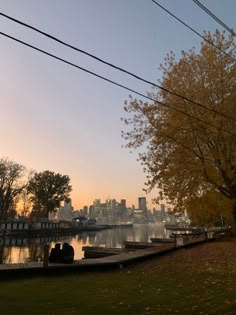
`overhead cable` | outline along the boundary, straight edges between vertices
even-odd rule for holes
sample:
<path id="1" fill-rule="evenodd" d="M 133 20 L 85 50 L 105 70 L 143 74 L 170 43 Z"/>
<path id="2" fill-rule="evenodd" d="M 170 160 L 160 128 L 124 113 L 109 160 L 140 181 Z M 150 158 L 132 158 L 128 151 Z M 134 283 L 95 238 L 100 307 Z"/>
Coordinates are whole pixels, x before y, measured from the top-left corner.
<path id="1" fill-rule="evenodd" d="M 168 93 L 178 97 L 193 104 L 197 105 L 203 108 L 208 111 L 212 112 L 225 118 L 228 119 L 236 121 L 236 119 L 234 119 L 214 109 L 208 107 L 198 102 L 192 100 L 175 92 L 169 90 L 155 83 L 145 79 L 127 70 L 110 63 L 86 51 L 67 43 L 58 38 L 47 33 L 33 26 L 14 18 L 1 12 L 0 11 L 0 16 L 2 16 L 12 21 L 37 32 L 44 36 L 45 36 L 61 44 L 79 52 L 88 56 L 94 59 L 115 69 L 131 76 L 141 81 L 150 85 L 158 88 Z"/>
<path id="2" fill-rule="evenodd" d="M 148 96 L 126 86 L 109 79 L 96 73 L 77 65 L 69 61 L 59 57 L 46 51 L 32 45 L 14 37 L 2 32 L 0 32 L 0 36 L 1 35 L 19 43 L 23 45 L 33 49 L 43 54 L 53 58 L 67 64 L 83 71 L 101 79 L 110 83 L 117 86 L 136 94 L 161 105 L 164 107 L 168 108 L 177 112 L 190 118 L 192 118 L 200 122 L 208 125 L 216 129 L 217 130 L 219 130 L 219 128 L 213 124 L 187 113 L 172 106 L 156 100 L 155 99 Z M 227 131 L 222 128 L 221 130 L 228 134 L 232 135 L 231 132 Z"/>
<path id="3" fill-rule="evenodd" d="M 233 30 L 233 29 L 229 27 L 222 21 L 213 13 L 205 6 L 199 1 L 197 0 L 193 0 L 193 2 L 197 5 L 203 10 L 217 22 L 226 30 L 233 36 L 234 36 L 235 38 L 236 34 Z"/>
<path id="4" fill-rule="evenodd" d="M 152 2 L 158 6 L 163 10 L 173 17 L 173 18 L 177 20 L 182 24 L 193 32 L 200 37 L 206 42 L 215 48 L 222 53 L 230 58 L 235 62 L 236 62 L 236 59 L 216 45 L 211 41 L 209 40 L 194 29 L 186 23 L 171 12 L 163 6 L 158 3 L 157 1 L 153 0 L 151 0 Z"/>

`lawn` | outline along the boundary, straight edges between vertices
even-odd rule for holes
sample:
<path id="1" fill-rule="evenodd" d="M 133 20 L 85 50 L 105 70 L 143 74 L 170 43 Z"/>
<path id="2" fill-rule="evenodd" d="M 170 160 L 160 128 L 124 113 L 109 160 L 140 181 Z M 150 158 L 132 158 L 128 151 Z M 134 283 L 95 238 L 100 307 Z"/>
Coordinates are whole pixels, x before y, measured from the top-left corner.
<path id="1" fill-rule="evenodd" d="M 0 282 L 1 315 L 22 314 L 44 314 L 59 315 L 63 314 L 94 315 L 106 315 L 127 314 L 131 315 L 152 314 L 217 314 L 222 315 L 229 314 L 236 315 L 236 240 L 214 242 L 200 245 L 188 249 L 184 249 L 131 266 L 125 268 L 121 270 L 97 272 L 78 272 L 71 274 L 59 274 L 55 276 L 30 278 L 4 281 Z"/>

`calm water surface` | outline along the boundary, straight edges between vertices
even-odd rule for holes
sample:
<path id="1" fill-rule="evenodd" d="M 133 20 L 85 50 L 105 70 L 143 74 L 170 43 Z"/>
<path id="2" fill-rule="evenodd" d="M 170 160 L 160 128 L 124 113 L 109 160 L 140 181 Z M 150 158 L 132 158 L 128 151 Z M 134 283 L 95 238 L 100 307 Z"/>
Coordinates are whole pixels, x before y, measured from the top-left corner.
<path id="1" fill-rule="evenodd" d="M 157 223 L 155 224 L 136 224 L 130 228 L 116 228 L 104 230 L 97 232 L 82 232 L 74 236 L 52 237 L 47 237 L 35 239 L 25 239 L 21 240 L 11 239 L 5 239 L 5 245 L 1 243 L 0 250 L 0 263 L 17 263 L 42 260 L 43 254 L 43 248 L 44 244 L 49 244 L 50 248 L 54 247 L 56 242 L 67 242 L 72 245 L 75 251 L 75 259 L 79 259 L 83 258 L 82 246 L 100 246 L 121 248 L 124 241 L 138 241 L 145 242 L 150 241 L 150 237 L 168 237 L 165 229 L 162 223 Z"/>

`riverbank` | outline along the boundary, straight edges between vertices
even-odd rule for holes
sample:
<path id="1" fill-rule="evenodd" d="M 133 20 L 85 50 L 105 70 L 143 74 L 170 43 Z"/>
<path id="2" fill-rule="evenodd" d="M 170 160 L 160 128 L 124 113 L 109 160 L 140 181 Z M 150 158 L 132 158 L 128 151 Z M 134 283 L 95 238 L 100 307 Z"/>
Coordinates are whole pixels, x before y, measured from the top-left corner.
<path id="1" fill-rule="evenodd" d="M 68 227 L 62 227 L 40 228 L 35 228 L 19 229 L 7 229 L 0 230 L 0 239 L 3 238 L 7 237 L 18 238 L 32 238 L 57 235 L 59 236 L 68 235 L 75 235 L 81 232 L 91 232 L 91 231 L 95 232 L 107 229 L 120 228 L 132 228 L 134 224 L 87 224 L 85 225 L 79 225 Z"/>
<path id="2" fill-rule="evenodd" d="M 64 228 L 60 228 L 48 229 L 47 228 L 43 229 L 39 229 L 33 228 L 35 229 L 19 230 L 11 230 L 3 231 L 1 235 L 0 235 L 3 239 L 5 237 L 26 238 L 33 238 L 46 236 L 59 235 L 59 236 L 66 235 L 75 235 L 81 232 L 95 231 L 99 231 L 112 228 L 111 226 L 105 225 L 83 225 L 81 226 Z"/>
<path id="3" fill-rule="evenodd" d="M 30 279 L 5 281 L 0 281 L 0 295 L 3 302 L 1 308 L 1 314 L 6 315 L 19 314 L 68 314 L 93 315 L 128 314 L 132 315 L 151 314 L 200 314 L 217 315 L 228 314 L 235 315 L 236 305 L 236 286 L 235 282 L 236 276 L 236 240 L 206 243 L 193 247 L 178 250 L 159 257 L 154 257 L 149 260 L 120 270 L 103 272 L 88 272 L 68 274 Z"/>

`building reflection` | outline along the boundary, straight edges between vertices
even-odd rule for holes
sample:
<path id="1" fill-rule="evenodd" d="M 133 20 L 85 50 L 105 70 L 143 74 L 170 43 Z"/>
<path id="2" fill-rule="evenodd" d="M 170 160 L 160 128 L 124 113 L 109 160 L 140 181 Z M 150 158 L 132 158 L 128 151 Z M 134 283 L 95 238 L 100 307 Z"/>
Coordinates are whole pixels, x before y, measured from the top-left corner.
<path id="1" fill-rule="evenodd" d="M 123 227 L 108 229 L 97 232 L 93 231 L 83 232 L 74 236 L 64 236 L 60 237 L 56 236 L 45 237 L 30 239 L 17 239 L 6 237 L 0 239 L 0 263 L 20 263 L 43 260 L 43 249 L 45 244 L 48 244 L 50 249 L 58 242 L 62 243 L 66 242 L 72 245 L 75 251 L 75 259 L 79 259 L 83 258 L 82 246 L 98 246 L 122 248 L 124 241 L 148 242 L 151 237 L 161 237 L 159 238 L 167 237 L 163 224 L 159 223 L 157 224 L 135 224 L 132 228 Z"/>

